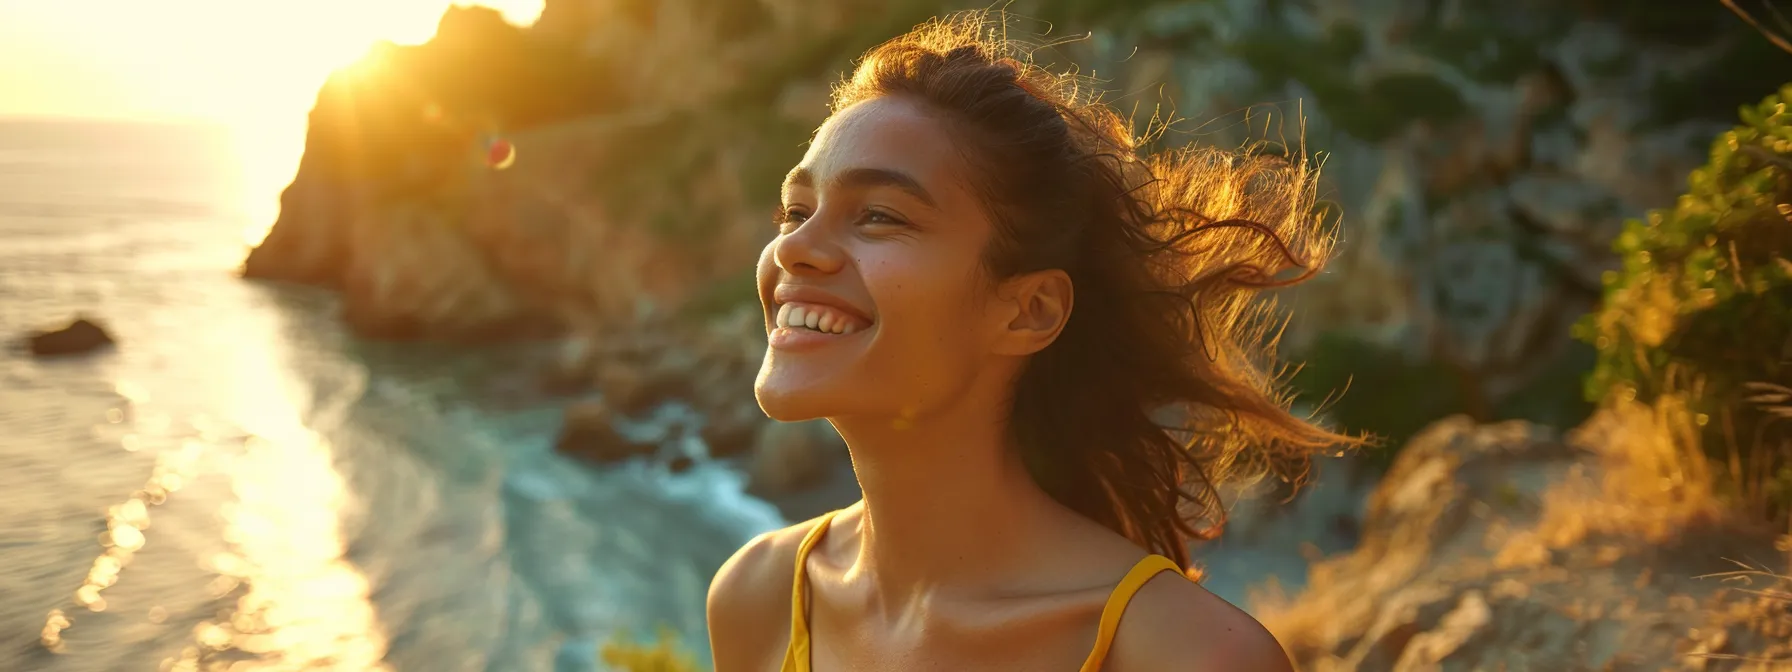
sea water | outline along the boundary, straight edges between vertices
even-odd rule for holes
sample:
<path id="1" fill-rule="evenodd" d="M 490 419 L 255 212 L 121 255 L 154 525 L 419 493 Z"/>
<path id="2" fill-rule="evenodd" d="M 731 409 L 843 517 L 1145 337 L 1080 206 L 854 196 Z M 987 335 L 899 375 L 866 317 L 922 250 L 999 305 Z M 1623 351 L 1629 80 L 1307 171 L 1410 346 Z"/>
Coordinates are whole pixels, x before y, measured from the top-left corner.
<path id="1" fill-rule="evenodd" d="M 647 638 L 666 626 L 703 657 L 702 601 L 711 573 L 749 536 L 783 523 L 771 506 L 743 495 L 740 475 L 709 463 L 678 474 L 645 462 L 593 470 L 551 452 L 558 410 L 551 402 L 517 403 L 516 353 L 359 342 L 343 332 L 333 298 L 323 291 L 239 280 L 245 232 L 268 224 L 253 203 L 273 201 L 242 176 L 250 158 L 229 133 L 197 126 L 0 120 L 0 510 L 0 670 L 586 670 L 599 668 L 597 647 L 612 636 Z M 67 360 L 34 360 L 17 346 L 17 336 L 82 314 L 98 317 L 119 340 L 116 349 Z"/>

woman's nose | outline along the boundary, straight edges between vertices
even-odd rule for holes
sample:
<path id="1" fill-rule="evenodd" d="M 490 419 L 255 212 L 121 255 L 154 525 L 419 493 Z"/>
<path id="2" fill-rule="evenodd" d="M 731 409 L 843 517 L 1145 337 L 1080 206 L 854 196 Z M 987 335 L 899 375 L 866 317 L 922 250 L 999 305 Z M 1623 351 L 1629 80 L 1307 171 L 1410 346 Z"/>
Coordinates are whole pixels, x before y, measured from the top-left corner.
<path id="1" fill-rule="evenodd" d="M 781 236 L 773 241 L 772 257 L 779 269 L 792 274 L 830 274 L 840 271 L 846 263 L 847 255 L 835 238 L 835 233 L 823 222 L 814 217 L 800 224 L 793 232 Z"/>

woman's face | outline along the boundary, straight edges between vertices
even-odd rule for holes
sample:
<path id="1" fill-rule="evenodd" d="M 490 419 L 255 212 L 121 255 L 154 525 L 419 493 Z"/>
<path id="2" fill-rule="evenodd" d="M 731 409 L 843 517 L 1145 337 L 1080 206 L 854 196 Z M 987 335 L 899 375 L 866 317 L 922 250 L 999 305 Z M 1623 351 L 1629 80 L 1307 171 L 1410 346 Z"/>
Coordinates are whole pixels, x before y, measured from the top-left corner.
<path id="1" fill-rule="evenodd" d="M 910 420 L 958 397 L 992 358 L 1004 317 L 986 308 L 987 282 L 981 259 L 994 227 L 965 180 L 966 168 L 942 122 L 917 103 L 901 98 L 878 98 L 850 106 L 827 121 L 783 186 L 780 232 L 759 257 L 757 278 L 770 344 L 756 383 L 756 397 L 768 416 L 782 420 L 859 417 Z"/>

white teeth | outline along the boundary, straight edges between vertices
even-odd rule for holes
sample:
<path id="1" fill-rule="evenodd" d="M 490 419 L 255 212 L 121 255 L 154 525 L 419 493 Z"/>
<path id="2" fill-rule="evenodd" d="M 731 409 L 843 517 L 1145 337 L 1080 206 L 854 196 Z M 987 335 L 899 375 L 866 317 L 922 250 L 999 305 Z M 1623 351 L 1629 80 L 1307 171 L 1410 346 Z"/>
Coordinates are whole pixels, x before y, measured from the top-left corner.
<path id="1" fill-rule="evenodd" d="M 779 307 L 774 319 L 774 325 L 783 328 L 803 328 L 833 334 L 850 334 L 857 330 L 850 318 L 833 310 L 814 306 L 805 306 L 793 304 L 784 304 Z"/>

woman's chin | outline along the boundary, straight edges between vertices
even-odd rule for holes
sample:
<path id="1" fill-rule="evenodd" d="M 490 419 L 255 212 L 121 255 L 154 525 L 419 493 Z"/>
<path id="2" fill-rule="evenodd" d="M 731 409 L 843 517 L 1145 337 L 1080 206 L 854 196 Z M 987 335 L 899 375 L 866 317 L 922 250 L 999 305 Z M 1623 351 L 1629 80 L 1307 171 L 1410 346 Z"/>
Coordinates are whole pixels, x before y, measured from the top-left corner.
<path id="1" fill-rule="evenodd" d="M 763 412 L 772 419 L 784 422 L 795 422 L 827 417 L 839 413 L 842 396 L 823 380 L 819 380 L 817 376 L 797 375 L 798 372 L 781 371 L 768 367 L 762 368 L 754 389 L 756 399 Z"/>

